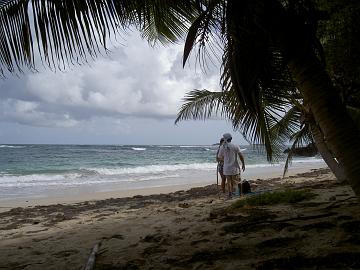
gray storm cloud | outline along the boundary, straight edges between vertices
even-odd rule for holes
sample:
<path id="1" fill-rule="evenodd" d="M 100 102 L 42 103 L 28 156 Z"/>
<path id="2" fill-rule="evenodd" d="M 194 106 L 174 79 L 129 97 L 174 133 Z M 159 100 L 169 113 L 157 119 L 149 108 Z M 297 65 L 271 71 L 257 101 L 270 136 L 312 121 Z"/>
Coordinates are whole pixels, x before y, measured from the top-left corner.
<path id="1" fill-rule="evenodd" d="M 39 103 L 19 100 L 8 99 L 0 102 L 0 120 L 12 122 L 16 122 L 21 124 L 28 125 L 46 127 L 72 127 L 76 125 L 77 121 L 70 118 L 69 114 L 64 114 L 48 112 L 40 111 L 39 108 Z"/>
<path id="2" fill-rule="evenodd" d="M 114 48 L 108 56 L 98 58 L 87 66 L 75 66 L 63 72 L 56 72 L 45 70 L 20 76 L 20 78 L 10 78 L 0 83 L 1 90 L 0 95 L 2 101 L 0 107 L 0 120 L 35 126 L 74 127 L 82 121 L 88 121 L 94 117 L 112 117 L 116 119 L 127 117 L 144 117 L 157 119 L 168 118 L 174 118 L 186 92 L 195 89 L 219 90 L 219 70 L 215 68 L 205 75 L 190 68 L 183 69 L 181 65 L 183 47 L 179 45 L 152 48 L 137 35 L 130 35 L 122 47 Z"/>

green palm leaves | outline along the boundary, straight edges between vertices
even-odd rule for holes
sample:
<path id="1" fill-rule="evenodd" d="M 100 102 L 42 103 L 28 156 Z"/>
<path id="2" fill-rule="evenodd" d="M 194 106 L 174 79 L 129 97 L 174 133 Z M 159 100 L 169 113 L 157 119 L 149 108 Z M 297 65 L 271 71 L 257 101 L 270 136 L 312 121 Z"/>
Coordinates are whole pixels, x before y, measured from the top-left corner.
<path id="1" fill-rule="evenodd" d="M 183 120 L 191 119 L 196 120 L 204 120 L 209 118 L 213 115 L 215 115 L 220 112 L 222 114 L 227 114 L 224 108 L 225 103 L 226 104 L 225 100 L 227 100 L 226 94 L 223 92 L 213 92 L 206 90 L 195 90 L 188 93 L 184 99 L 185 103 L 181 107 L 175 121 L 175 124 Z"/>
<path id="2" fill-rule="evenodd" d="M 227 119 L 231 122 L 234 129 L 242 133 L 247 140 L 257 144 L 261 144 L 265 143 L 269 161 L 278 158 L 284 148 L 285 141 L 286 133 L 288 127 L 283 127 L 279 122 L 281 115 L 285 113 L 285 108 L 276 105 L 277 99 L 273 100 L 269 97 L 262 102 L 263 118 L 261 119 L 266 119 L 262 123 L 259 117 L 246 107 L 239 106 L 237 94 L 233 91 L 224 91 L 214 92 L 206 90 L 195 90 L 188 93 L 184 99 L 184 103 L 178 113 L 175 123 L 185 120 L 191 119 L 196 120 L 204 120 L 212 117 L 217 116 Z M 268 138 L 264 142 L 263 138 Z"/>
<path id="3" fill-rule="evenodd" d="M 269 160 L 273 158 L 274 151 L 280 147 L 273 147 L 274 143 L 268 131 L 274 126 L 280 117 L 279 115 L 284 113 L 290 96 L 295 88 L 290 76 L 280 48 L 270 39 L 260 20 L 261 7 L 257 6 L 258 1 L 212 1 L 203 1 L 199 14 L 189 29 L 184 49 L 184 64 L 192 50 L 197 46 L 197 58 L 202 66 L 209 55 L 218 56 L 221 51 L 222 65 L 221 83 L 223 94 L 205 91 L 191 91 L 185 99 L 186 103 L 180 110 L 177 121 L 188 118 L 199 119 L 218 112 L 224 117 L 231 120 L 233 127 L 243 133 L 246 138 L 254 143 L 265 144 Z"/>
<path id="4" fill-rule="evenodd" d="M 35 47 L 43 63 L 54 69 L 61 69 L 70 64 L 86 62 L 89 57 L 93 58 L 107 50 L 109 39 L 131 28 L 136 28 L 141 30 L 143 37 L 149 41 L 174 42 L 180 37 L 184 36 L 187 31 L 189 23 L 194 17 L 195 7 L 191 1 L 175 0 L 123 0 L 119 1 L 113 0 L 65 0 L 61 1 L 27 0 L 14 0 L 12 1 L 0 1 L 0 72 L 4 74 L 5 69 L 11 72 L 21 71 L 24 66 L 35 70 Z"/>
<path id="5" fill-rule="evenodd" d="M 273 161 L 281 157 L 289 142 L 292 142 L 284 167 L 284 174 L 285 174 L 292 159 L 294 151 L 298 148 L 313 143 L 313 140 L 309 124 L 304 106 L 296 100 L 288 100 L 284 99 L 280 101 L 283 106 L 278 105 L 279 100 L 273 99 L 271 95 L 264 95 L 262 102 L 263 118 L 265 121 L 261 122 L 256 114 L 252 114 L 250 110 L 245 107 L 238 106 L 237 96 L 234 91 L 214 92 L 203 89 L 191 91 L 187 94 L 176 118 L 175 123 L 185 120 L 203 120 L 218 116 L 228 120 L 232 123 L 234 130 L 241 132 L 248 141 L 255 144 L 265 144 L 268 160 Z M 267 137 L 267 141 L 262 139 Z"/>

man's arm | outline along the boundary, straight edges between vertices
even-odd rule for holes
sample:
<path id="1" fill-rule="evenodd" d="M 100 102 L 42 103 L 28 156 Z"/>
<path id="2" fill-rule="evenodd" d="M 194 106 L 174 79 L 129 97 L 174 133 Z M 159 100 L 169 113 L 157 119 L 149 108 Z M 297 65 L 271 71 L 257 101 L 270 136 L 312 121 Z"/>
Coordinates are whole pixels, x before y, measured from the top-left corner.
<path id="1" fill-rule="evenodd" d="M 245 164 L 244 157 L 240 151 L 239 150 L 238 154 L 242 164 L 242 170 L 245 171 Z"/>

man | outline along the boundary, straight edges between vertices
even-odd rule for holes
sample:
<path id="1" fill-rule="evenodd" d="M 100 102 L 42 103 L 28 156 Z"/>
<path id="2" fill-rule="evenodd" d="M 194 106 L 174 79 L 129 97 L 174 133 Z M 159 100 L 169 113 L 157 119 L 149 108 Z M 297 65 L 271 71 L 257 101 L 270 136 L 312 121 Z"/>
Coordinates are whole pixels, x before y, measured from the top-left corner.
<path id="1" fill-rule="evenodd" d="M 240 150 L 239 146 L 235 145 L 231 143 L 232 137 L 230 133 L 226 133 L 223 135 L 224 141 L 223 145 L 220 148 L 218 155 L 219 159 L 224 159 L 223 173 L 226 177 L 229 195 L 230 199 L 232 197 L 232 193 L 236 190 L 234 188 L 236 183 L 240 181 L 240 172 L 241 172 L 239 163 L 237 158 L 239 158 L 242 164 L 242 171 L 246 170 L 245 169 L 245 163 L 244 158 Z"/>

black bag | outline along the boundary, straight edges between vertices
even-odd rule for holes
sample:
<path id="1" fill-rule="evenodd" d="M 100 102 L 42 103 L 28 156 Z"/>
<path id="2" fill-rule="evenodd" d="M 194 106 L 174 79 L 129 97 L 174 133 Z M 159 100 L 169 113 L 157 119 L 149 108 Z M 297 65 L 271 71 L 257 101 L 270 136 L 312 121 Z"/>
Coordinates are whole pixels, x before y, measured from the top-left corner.
<path id="1" fill-rule="evenodd" d="M 238 184 L 240 194 L 246 194 L 251 192 L 251 187 L 249 182 L 245 180 L 243 181 L 242 182 Z"/>

